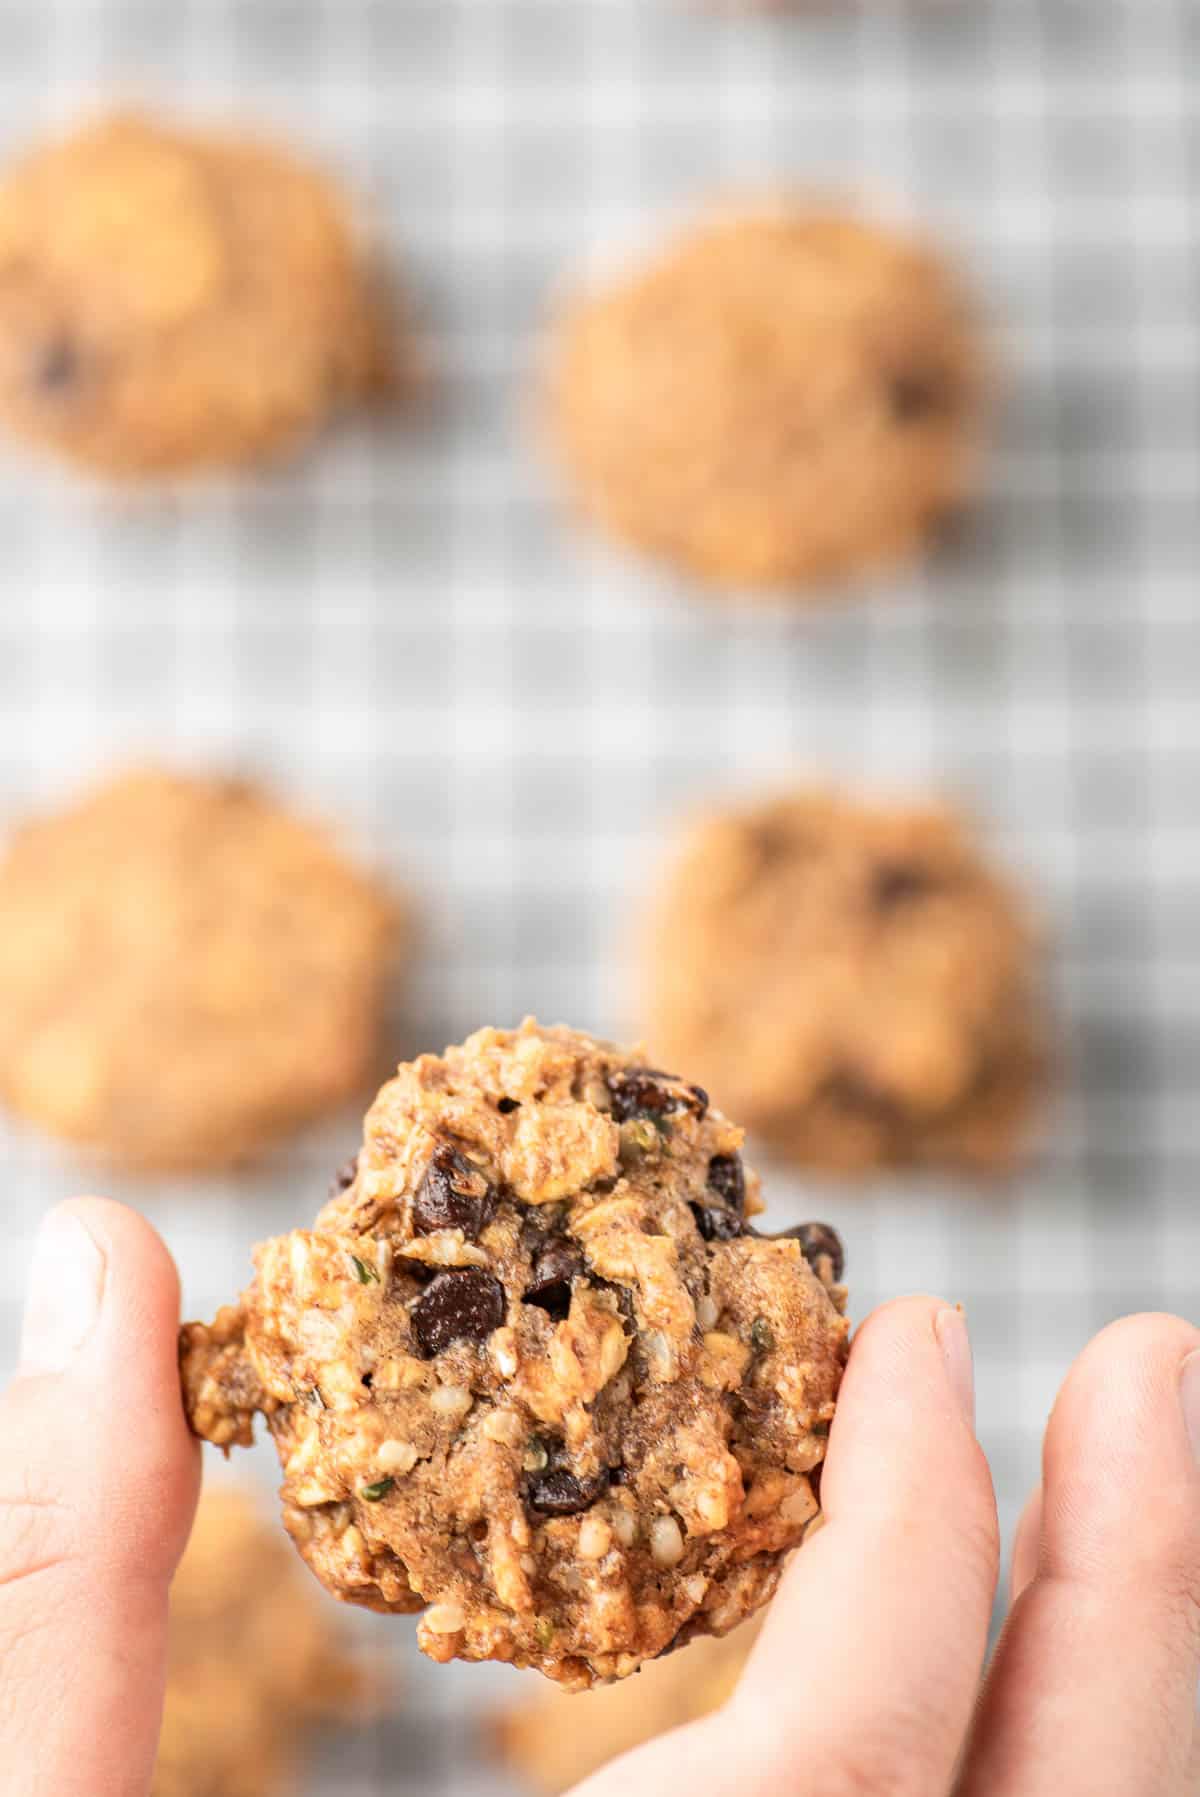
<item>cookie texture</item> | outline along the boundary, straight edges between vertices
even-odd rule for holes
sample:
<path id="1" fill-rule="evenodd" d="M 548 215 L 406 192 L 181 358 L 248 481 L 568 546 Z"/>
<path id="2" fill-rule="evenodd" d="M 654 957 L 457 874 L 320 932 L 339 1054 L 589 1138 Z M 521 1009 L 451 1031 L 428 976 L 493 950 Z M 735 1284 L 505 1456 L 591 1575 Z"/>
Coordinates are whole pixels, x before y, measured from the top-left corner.
<path id="1" fill-rule="evenodd" d="M 435 1659 L 496 1659 L 536 1668 L 573 1689 L 622 1677 L 672 1644 L 727 1631 L 771 1596 L 783 1554 L 800 1542 L 819 1507 L 812 1479 L 823 1458 L 847 1345 L 839 1243 L 819 1224 L 768 1239 L 753 1228 L 759 1183 L 741 1160 L 742 1131 L 710 1107 L 703 1091 L 606 1042 L 528 1021 L 517 1031 L 481 1030 L 463 1045 L 401 1067 L 368 1114 L 363 1149 L 313 1227 L 264 1244 L 242 1303 L 181 1334 L 184 1400 L 195 1431 L 220 1446 L 250 1442 L 254 1412 L 265 1414 L 282 1462 L 284 1522 L 318 1578 L 340 1597 L 386 1611 L 421 1611 L 419 1643 Z"/>
<path id="2" fill-rule="evenodd" d="M 672 1654 L 644 1666 L 635 1678 L 579 1695 L 542 1688 L 495 1717 L 490 1732 L 499 1754 L 523 1786 L 546 1797 L 559 1797 L 615 1758 L 671 1730 L 710 1714 L 732 1695 L 759 1630 L 753 1620 L 723 1638 L 698 1640 L 686 1654 Z"/>
<path id="3" fill-rule="evenodd" d="M 306 1735 L 322 1724 L 362 1713 L 369 1688 L 311 1587 L 307 1586 L 282 1535 L 262 1522 L 248 1493 L 224 1488 L 204 1494 L 191 1541 L 172 1587 L 167 1687 L 160 1750 L 150 1797 L 280 1797 L 292 1790 Z"/>
<path id="4" fill-rule="evenodd" d="M 723 214 L 697 227 L 632 276 L 576 300 L 561 320 L 550 358 L 549 431 L 580 504 L 611 533 L 708 581 L 751 589 L 789 587 L 849 576 L 909 558 L 964 504 L 974 487 L 986 393 L 977 331 L 956 281 L 932 252 L 889 229 L 847 215 L 792 205 Z"/>
<path id="5" fill-rule="evenodd" d="M 175 127 L 140 115 L 122 114 L 90 123 L 73 136 L 34 150 L 0 183 L 0 420 L 16 435 L 105 476 L 134 477 L 261 460 L 300 445 L 337 411 L 395 386 L 407 351 L 393 345 L 376 283 L 355 240 L 347 204 L 332 182 L 285 151 L 257 141 Z"/>
<path id="6" fill-rule="evenodd" d="M 281 1133 L 361 1092 L 379 1063 L 381 1014 L 388 978 L 405 933 L 399 904 L 344 860 L 321 830 L 297 819 L 249 784 L 145 768 L 124 773 L 65 808 L 18 829 L 0 860 L 0 1094 L 11 1107 L 56 1134 L 124 1165 L 154 1170 L 222 1166 L 248 1157 Z"/>
<path id="7" fill-rule="evenodd" d="M 964 821 L 944 807 L 872 804 L 832 792 L 802 790 L 707 814 L 686 831 L 648 912 L 634 984 L 653 1051 L 695 1068 L 717 1097 L 778 1150 L 808 1165 L 850 1171 L 922 1162 L 997 1169 L 1010 1163 L 1021 1145 L 1033 1100 L 1046 1077 L 1035 936 L 1017 894 L 983 859 Z"/>

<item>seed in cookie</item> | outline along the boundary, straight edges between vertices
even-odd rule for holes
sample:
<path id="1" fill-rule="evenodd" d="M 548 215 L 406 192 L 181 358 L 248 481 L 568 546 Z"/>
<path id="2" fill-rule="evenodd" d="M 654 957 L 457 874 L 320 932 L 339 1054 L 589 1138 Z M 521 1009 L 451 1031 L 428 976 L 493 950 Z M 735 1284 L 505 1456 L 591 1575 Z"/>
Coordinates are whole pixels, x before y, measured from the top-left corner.
<path id="1" fill-rule="evenodd" d="M 754 210 L 718 213 L 668 245 L 649 265 L 573 301 L 556 329 L 547 385 L 548 432 L 581 508 L 601 526 L 652 555 L 715 584 L 747 589 L 812 586 L 909 559 L 930 543 L 948 510 L 962 511 L 974 494 L 988 407 L 981 337 L 957 280 L 938 255 L 900 232 L 848 214 L 785 201 Z"/>
<path id="2" fill-rule="evenodd" d="M 37 147 L 0 178 L 0 420 L 17 436 L 103 476 L 123 479 L 174 474 L 209 466 L 254 463 L 295 450 L 343 409 L 381 398 L 399 384 L 401 363 L 412 359 L 402 334 L 389 321 L 345 198 L 332 181 L 288 152 L 256 139 L 209 133 L 126 112 L 91 122 L 61 141 Z"/>
<path id="3" fill-rule="evenodd" d="M 1039 948 L 1021 898 L 979 849 L 965 821 L 945 806 L 874 803 L 834 792 L 800 790 L 713 811 L 688 828 L 651 905 L 636 976 L 644 1034 L 656 1052 L 697 1070 L 717 1099 L 798 1163 L 850 1171 L 913 1164 L 1003 1168 L 1019 1154 L 1046 1073 Z"/>
<path id="4" fill-rule="evenodd" d="M 671 1645 L 726 1627 L 764 1603 L 815 1514 L 811 1475 L 823 1459 L 846 1352 L 847 1327 L 828 1240 L 760 1237 L 745 1222 L 759 1209 L 757 1176 L 741 1162 L 742 1133 L 690 1083 L 659 1072 L 612 1044 L 528 1021 L 517 1031 L 482 1030 L 463 1045 L 401 1067 L 369 1112 L 355 1180 L 327 1204 L 313 1227 L 263 1244 L 241 1305 L 182 1332 L 186 1408 L 197 1432 L 223 1446 L 249 1441 L 254 1413 L 264 1414 L 281 1458 L 286 1526 L 316 1575 L 339 1596 L 383 1611 L 425 1611 L 417 1636 L 432 1658 L 496 1659 L 537 1668 L 572 1689 L 623 1677 Z M 458 1209 L 488 1196 L 486 1223 Z"/>
<path id="5" fill-rule="evenodd" d="M 385 998 L 405 932 L 400 904 L 341 854 L 326 833 L 246 782 L 145 768 L 124 773 L 14 833 L 0 859 L 0 1096 L 16 1111 L 91 1152 L 139 1170 L 227 1166 L 258 1153 L 280 1134 L 355 1097 L 377 1066 Z"/>

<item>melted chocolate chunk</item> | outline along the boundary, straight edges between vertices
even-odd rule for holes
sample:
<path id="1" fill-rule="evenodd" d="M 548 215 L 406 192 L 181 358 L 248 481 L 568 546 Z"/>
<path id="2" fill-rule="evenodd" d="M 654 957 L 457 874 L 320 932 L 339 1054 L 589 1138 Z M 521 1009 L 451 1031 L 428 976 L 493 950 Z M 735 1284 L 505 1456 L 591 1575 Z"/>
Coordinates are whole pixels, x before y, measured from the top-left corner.
<path id="1" fill-rule="evenodd" d="M 951 383 L 945 370 L 935 367 L 913 368 L 891 375 L 887 387 L 889 406 L 893 417 L 898 423 L 908 425 L 922 422 L 931 417 L 943 415 L 951 410 L 953 397 Z"/>
<path id="2" fill-rule="evenodd" d="M 500 1098 L 497 1103 L 497 1108 L 501 1115 L 508 1115 L 520 1108 L 520 1102 L 511 1098 L 506 1096 Z"/>
<path id="3" fill-rule="evenodd" d="M 813 1270 L 819 1274 L 821 1259 L 829 1260 L 832 1281 L 836 1284 L 841 1282 L 845 1264 L 843 1244 L 837 1232 L 829 1225 L 817 1221 L 793 1226 L 772 1239 L 795 1239 L 799 1241 L 804 1255 Z"/>
<path id="4" fill-rule="evenodd" d="M 329 1198 L 335 1198 L 350 1187 L 356 1178 L 359 1158 L 355 1156 L 343 1164 L 334 1175 L 329 1191 Z"/>
<path id="5" fill-rule="evenodd" d="M 936 888 L 937 882 L 929 870 L 917 864 L 896 861 L 884 863 L 875 868 L 871 881 L 871 895 L 873 906 L 882 911 L 888 911 L 927 896 Z"/>
<path id="6" fill-rule="evenodd" d="M 505 1293 L 500 1281 L 480 1268 L 446 1270 L 436 1275 L 413 1306 L 410 1313 L 413 1333 L 424 1356 L 431 1359 L 460 1339 L 481 1342 L 505 1320 Z"/>
<path id="7" fill-rule="evenodd" d="M 81 364 L 78 352 L 70 340 L 64 336 L 51 340 L 42 347 L 34 362 L 33 381 L 38 390 L 45 395 L 57 397 L 65 393 L 77 383 L 81 370 Z"/>
<path id="8" fill-rule="evenodd" d="M 848 1066 L 837 1070 L 822 1086 L 822 1095 L 826 1100 L 845 1112 L 871 1119 L 882 1125 L 893 1125 L 900 1120 L 900 1107 L 888 1093 L 870 1081 L 859 1069 Z"/>
<path id="9" fill-rule="evenodd" d="M 726 1241 L 738 1238 L 747 1232 L 744 1219 L 745 1189 L 744 1170 L 740 1156 L 717 1155 L 710 1160 L 707 1177 L 707 1187 L 718 1201 L 710 1204 L 693 1202 L 690 1207 L 701 1235 L 707 1241 Z"/>
<path id="10" fill-rule="evenodd" d="M 582 1252 L 567 1240 L 553 1239 L 538 1251 L 533 1264 L 531 1281 L 524 1291 L 523 1301 L 541 1307 L 556 1322 L 563 1320 L 568 1313 L 571 1300 L 572 1281 L 586 1270 L 586 1264 Z"/>
<path id="11" fill-rule="evenodd" d="M 448 1144 L 443 1143 L 434 1152 L 412 1202 L 412 1228 L 417 1235 L 424 1235 L 447 1229 L 460 1229 L 467 1239 L 474 1241 L 493 1215 L 496 1204 L 496 1192 L 481 1172 Z"/>
<path id="12" fill-rule="evenodd" d="M 608 1083 L 612 1099 L 612 1114 L 618 1123 L 635 1118 L 658 1118 L 688 1110 L 700 1121 L 707 1114 L 708 1094 L 698 1086 L 684 1084 L 673 1075 L 649 1068 L 634 1068 L 610 1075 Z"/>
<path id="13" fill-rule="evenodd" d="M 528 1501 L 531 1508 L 545 1516 L 571 1516 L 586 1510 L 602 1496 L 610 1482 L 607 1470 L 588 1476 L 581 1475 L 571 1468 L 561 1443 L 548 1444 L 548 1460 L 546 1469 L 531 1478 L 528 1487 Z"/>

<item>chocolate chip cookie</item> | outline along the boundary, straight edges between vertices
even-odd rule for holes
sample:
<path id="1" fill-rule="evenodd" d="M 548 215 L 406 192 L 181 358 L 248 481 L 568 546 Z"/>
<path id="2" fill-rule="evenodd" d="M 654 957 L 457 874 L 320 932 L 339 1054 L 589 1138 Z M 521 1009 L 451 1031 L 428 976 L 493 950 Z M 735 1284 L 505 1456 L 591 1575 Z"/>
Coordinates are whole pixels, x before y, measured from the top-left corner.
<path id="1" fill-rule="evenodd" d="M 623 539 L 711 582 L 749 588 L 802 587 L 910 558 L 968 498 L 974 483 L 986 396 L 978 334 L 956 281 L 935 255 L 906 236 L 855 217 L 796 204 L 718 216 L 685 235 L 637 274 L 578 299 L 561 320 L 550 363 L 549 428 L 578 499 L 599 523 Z"/>
<path id="2" fill-rule="evenodd" d="M 768 1237 L 754 1227 L 759 1182 L 741 1159 L 742 1133 L 693 1085 L 591 1036 L 526 1021 L 518 1031 L 482 1030 L 460 1046 L 401 1067 L 368 1114 L 363 1148 L 314 1224 L 259 1247 L 255 1278 L 239 1304 L 181 1333 L 186 1408 L 197 1433 L 222 1447 L 250 1442 L 255 1412 L 265 1415 L 283 1467 L 286 1527 L 319 1579 L 341 1597 L 379 1610 L 420 1612 L 419 1644 L 436 1661 L 496 1659 L 533 1667 L 573 1689 L 625 1676 L 672 1644 L 727 1631 L 770 1597 L 783 1559 L 819 1512 L 813 1477 L 823 1459 L 847 1346 L 840 1244 L 819 1224 Z"/>
<path id="3" fill-rule="evenodd" d="M 1024 908 L 1011 888 L 984 860 L 964 822 L 946 808 L 871 804 L 830 792 L 799 791 L 711 813 L 691 826 L 666 872 L 643 933 L 635 984 L 652 1050 L 696 1069 L 718 1097 L 779 1150 L 805 1164 L 850 1171 L 923 1162 L 998 1169 L 1012 1161 L 1046 1070 L 1034 938 Z"/>
<path id="4" fill-rule="evenodd" d="M 147 769 L 125 773 L 16 833 L 0 859 L 0 1097 L 49 1131 L 132 1168 L 183 1169 L 230 1164 L 252 1154 L 282 1132 L 360 1093 L 379 1064 L 381 1014 L 388 976 L 405 934 L 399 904 L 344 860 L 324 834 L 246 783 Z"/>
<path id="5" fill-rule="evenodd" d="M 549 1797 L 557 1797 L 621 1754 L 717 1709 L 732 1695 L 758 1631 L 753 1620 L 724 1638 L 699 1640 L 684 1654 L 673 1654 L 644 1666 L 636 1678 L 577 1696 L 543 1688 L 496 1717 L 490 1730 L 500 1754 L 522 1784 Z"/>
<path id="6" fill-rule="evenodd" d="M 261 460 L 302 444 L 336 411 L 385 392 L 398 381 L 407 351 L 392 338 L 374 278 L 355 239 L 346 202 L 330 180 L 281 149 L 122 114 L 90 124 L 71 137 L 34 150 L 0 183 L 0 421 L 19 437 L 105 476 L 134 477 Z"/>
<path id="7" fill-rule="evenodd" d="M 201 1503 L 193 1536 L 172 1588 L 168 1676 L 162 1733 L 151 1797 L 279 1797 L 290 1789 L 306 1735 L 321 1723 L 356 1714 L 362 1707 L 368 1686 L 339 1639 L 329 1613 L 305 1584 L 281 1534 L 263 1524 L 249 1495 L 225 1489 L 206 1493 Z"/>

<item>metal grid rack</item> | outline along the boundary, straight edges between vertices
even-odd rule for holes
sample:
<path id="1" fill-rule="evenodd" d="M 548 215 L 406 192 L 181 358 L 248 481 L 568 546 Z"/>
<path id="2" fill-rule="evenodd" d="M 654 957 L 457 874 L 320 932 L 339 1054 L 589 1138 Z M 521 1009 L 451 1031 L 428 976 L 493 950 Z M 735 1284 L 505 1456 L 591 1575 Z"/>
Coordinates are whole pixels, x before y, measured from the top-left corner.
<path id="1" fill-rule="evenodd" d="M 1048 922 L 1063 1049 L 1063 1089 L 1036 1166 L 998 1193 L 916 1179 L 859 1193 L 775 1174 L 776 1215 L 828 1214 L 848 1239 L 854 1313 L 897 1291 L 930 1286 L 966 1303 L 977 1349 L 980 1421 L 1008 1526 L 1033 1476 L 1043 1417 L 1071 1356 L 1106 1319 L 1139 1306 L 1195 1311 L 1200 1232 L 1200 861 L 1194 804 L 1200 772 L 1200 57 L 1200 14 L 1189 0 L 882 0 L 791 17 L 706 12 L 673 0 L 26 0 L 0 0 L 0 151 L 112 93 L 275 125 L 343 169 L 416 295 L 438 369 L 438 404 L 428 421 L 385 431 L 351 427 L 294 469 L 246 484 L 118 503 L 8 460 L 0 472 L 0 815 L 17 814 L 133 749 L 256 767 L 346 832 L 424 898 L 428 929 L 405 1045 L 431 1046 L 528 1011 L 619 1031 L 623 1007 L 613 961 L 664 818 L 694 796 L 798 767 L 964 795 L 1036 893 Z M 959 254 L 988 306 L 1009 389 L 990 498 L 967 540 L 919 572 L 828 609 L 722 608 L 570 531 L 530 448 L 522 414 L 546 298 L 566 270 L 711 194 L 787 183 L 864 195 L 923 220 Z M 402 1623 L 370 1633 L 420 1701 L 336 1749 L 312 1793 L 500 1792 L 473 1754 L 464 1717 L 512 1691 L 517 1674 L 420 1663 Z M 206 1313 L 241 1283 L 251 1242 L 307 1213 L 355 1126 L 348 1119 L 241 1180 L 112 1189 L 149 1210 L 182 1262 L 189 1314 Z M 80 1175 L 42 1141 L 14 1130 L 0 1137 L 7 1226 L 0 1264 L 0 1373 L 11 1368 L 24 1264 L 39 1214 Z"/>

